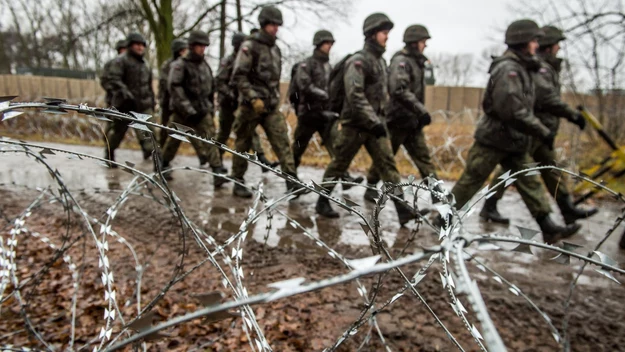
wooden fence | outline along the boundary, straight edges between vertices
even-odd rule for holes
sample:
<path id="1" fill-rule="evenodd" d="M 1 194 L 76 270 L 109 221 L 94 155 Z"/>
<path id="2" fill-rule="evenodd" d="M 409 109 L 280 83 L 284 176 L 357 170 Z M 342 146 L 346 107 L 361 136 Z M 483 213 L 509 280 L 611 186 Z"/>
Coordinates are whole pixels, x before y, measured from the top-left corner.
<path id="1" fill-rule="evenodd" d="M 37 76 L 15 75 L 0 75 L 0 96 L 15 95 L 19 96 L 18 101 L 34 101 L 39 100 L 43 97 L 50 97 L 63 98 L 75 103 L 87 103 L 102 106 L 104 102 L 104 92 L 97 80 L 87 80 Z M 480 112 L 481 108 L 481 103 L 484 92 L 484 88 L 458 87 L 428 86 L 426 90 L 426 108 L 431 111 L 444 111 L 454 113 L 460 113 L 467 109 Z M 597 112 L 597 100 L 594 96 L 566 93 L 563 99 L 573 106 L 583 104 L 593 112 Z M 281 83 L 282 98 L 286 98 L 287 83 Z M 156 79 L 153 83 L 156 92 L 158 88 Z M 625 100 L 625 96 L 618 98 Z"/>

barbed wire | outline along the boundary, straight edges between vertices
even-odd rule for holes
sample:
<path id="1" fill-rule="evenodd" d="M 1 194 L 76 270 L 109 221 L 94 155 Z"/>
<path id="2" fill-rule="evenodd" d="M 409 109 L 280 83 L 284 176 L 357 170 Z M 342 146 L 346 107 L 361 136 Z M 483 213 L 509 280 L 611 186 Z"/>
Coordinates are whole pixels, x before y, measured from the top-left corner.
<path id="1" fill-rule="evenodd" d="M 263 182 L 251 187 L 228 176 L 190 167 L 160 170 L 159 152 L 153 154 L 154 173 L 142 172 L 132 163 L 113 162 L 88 154 L 2 137 L 0 141 L 0 155 L 18 154 L 33 159 L 52 176 L 53 185 L 37 190 L 37 197 L 14 219 L 3 211 L 8 235 L 0 236 L 0 302 L 5 305 L 11 296 L 16 298 L 25 329 L 33 338 L 28 346 L 3 346 L 5 350 L 57 349 L 30 319 L 33 307 L 29 301 L 48 270 L 62 257 L 71 276 L 74 293 L 71 298 L 68 349 L 81 351 L 87 349 L 112 351 L 165 338 L 164 330 L 201 318 L 214 323 L 232 318 L 229 327 L 240 326 L 252 351 L 269 351 L 273 350 L 252 306 L 286 299 L 352 282 L 364 304 L 357 319 L 336 338 L 336 342 L 325 350 L 333 352 L 367 325 L 367 330 L 360 348 L 369 343 L 375 334 L 386 349 L 392 349 L 376 321 L 376 315 L 396 304 L 408 293 L 414 295 L 458 350 L 472 349 L 506 351 L 506 346 L 490 316 L 476 280 L 471 277 L 466 263 L 471 263 L 507 286 L 510 294 L 524 298 L 548 325 L 557 344 L 567 347 L 567 319 L 559 332 L 545 312 L 516 286 L 476 257 L 486 243 L 517 243 L 513 251 L 532 254 L 532 247 L 555 253 L 554 261 L 567 265 L 573 257 L 583 263 L 571 284 L 565 304 L 565 320 L 580 275 L 588 265 L 593 265 L 599 273 L 616 282 L 613 273 L 625 274 L 624 270 L 599 249 L 623 220 L 622 214 L 598 244 L 585 255 L 577 253 L 578 246 L 565 242 L 560 247 L 533 240 L 539 232 L 519 227 L 520 237 L 469 233 L 463 223 L 480 199 L 491 197 L 496 189 L 512 184 L 518 177 L 532 175 L 544 168 L 563 172 L 612 194 L 620 203 L 625 203 L 623 196 L 584 176 L 555 166 L 531 166 L 517 173 L 504 175 L 496 187 L 483 189 L 475 201 L 460 211 L 455 209 L 452 195 L 438 186 L 440 181 L 428 178 L 419 183 L 411 176 L 406 183 L 384 185 L 371 215 L 367 216 L 358 203 L 345 197 L 337 198 L 328 193 L 324 187 L 330 184 L 346 184 L 342 181 L 305 182 L 260 163 L 255 154 L 237 152 L 214 140 L 202 138 L 182 126 L 166 127 L 150 121 L 150 116 L 71 104 L 55 98 L 41 103 L 12 103 L 5 97 L 0 103 L 3 121 L 14 121 L 25 110 L 65 114 L 72 120 L 85 116 L 92 121 L 84 123 L 85 131 L 96 133 L 100 131 L 97 121 L 125 121 L 133 129 L 149 134 L 155 146 L 156 142 L 148 127 L 164 129 L 175 138 L 188 142 L 192 139 L 208 144 L 268 170 L 275 176 L 299 185 L 301 189 L 271 200 L 266 193 Z M 276 215 L 280 216 L 342 266 L 345 273 L 308 282 L 303 277 L 293 277 L 282 281 L 265 283 L 267 292 L 249 292 L 244 265 L 244 246 L 249 240 L 249 231 L 262 216 L 266 219 L 265 245 Z M 252 191 L 255 197 L 237 231 L 221 242 L 194 222 L 187 214 L 181 200 L 167 182 L 163 173 L 179 170 L 225 178 Z M 175 220 L 178 243 L 167 244 L 177 257 L 173 270 L 157 295 L 144 305 L 142 297 L 147 260 L 142 262 L 131 242 L 116 230 L 116 218 L 135 196 L 159 206 Z M 315 193 L 358 217 L 363 233 L 369 239 L 372 257 L 348 259 L 278 207 L 303 193 Z M 90 215 L 76 195 L 86 194 L 85 190 L 70 190 L 63 179 L 62 171 L 52 167 L 46 156 L 66 155 L 78 163 L 95 162 L 105 166 L 110 162 L 133 176 L 124 189 L 108 192 L 115 197 L 102 216 Z M 441 203 L 437 207 L 442 217 L 452 219 L 439 228 L 419 214 L 415 220 L 416 227 L 396 258 L 382 239 L 380 215 L 390 200 L 401 202 L 418 213 L 416 199 L 427 192 Z M 93 336 L 80 336 L 83 345 L 77 345 L 76 324 L 78 294 L 86 268 L 76 268 L 70 252 L 76 250 L 81 242 L 84 261 L 87 248 L 95 250 L 102 286 L 104 317 L 100 324 L 92 327 Z M 154 325 L 154 308 L 170 291 L 172 287 L 200 270 L 216 272 L 228 294 L 218 291 L 200 293 L 195 296 L 204 307 Z M 473 339 L 475 346 L 463 347 L 427 301 L 444 299 L 443 296 L 425 297 L 418 288 L 428 274 L 437 270 L 453 311 Z M 59 245 L 50 238 L 30 229 L 28 220 L 45 205 L 61 205 L 66 218 L 65 230 Z M 20 280 L 17 254 L 27 235 L 42 242 L 54 253 L 38 272 Z M 110 253 L 118 250 L 111 241 L 119 242 L 130 252 L 136 273 L 134 290 L 123 306 Z M 438 245 L 405 255 L 417 231 L 424 225 L 439 233 Z M 198 249 L 205 257 L 184 270 L 190 249 Z M 392 290 L 387 278 L 395 272 L 402 280 L 401 288 Z M 474 314 L 471 318 L 458 296 L 466 297 Z M 424 263 L 413 275 L 406 272 L 415 263 Z M 123 308 L 133 304 L 137 312 L 131 314 Z M 369 286 L 361 278 L 374 277 Z M 453 144 L 440 146 L 449 153 Z M 413 200 L 404 200 L 400 195 L 411 195 Z M 76 236 L 73 225 L 77 225 L 81 233 Z M 30 284 L 29 295 L 22 294 Z M 349 182 L 350 186 L 367 187 Z"/>

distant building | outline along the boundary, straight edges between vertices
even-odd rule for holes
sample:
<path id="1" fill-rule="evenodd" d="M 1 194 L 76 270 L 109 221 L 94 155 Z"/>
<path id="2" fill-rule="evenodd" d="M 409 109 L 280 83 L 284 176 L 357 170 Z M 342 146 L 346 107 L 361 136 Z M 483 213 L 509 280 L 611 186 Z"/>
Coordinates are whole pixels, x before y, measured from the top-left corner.
<path id="1" fill-rule="evenodd" d="M 21 75 L 30 75 L 39 76 L 58 77 L 80 79 L 89 79 L 91 80 L 96 78 L 96 74 L 95 71 L 84 71 L 67 69 L 47 68 L 39 68 L 21 67 L 16 68 L 16 74 Z"/>

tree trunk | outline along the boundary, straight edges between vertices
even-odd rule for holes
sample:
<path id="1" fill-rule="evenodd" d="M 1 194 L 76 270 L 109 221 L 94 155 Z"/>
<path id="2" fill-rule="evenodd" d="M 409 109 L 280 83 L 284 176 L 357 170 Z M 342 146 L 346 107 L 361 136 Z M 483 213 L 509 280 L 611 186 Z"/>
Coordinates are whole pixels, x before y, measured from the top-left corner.
<path id="1" fill-rule="evenodd" d="M 225 56 L 226 44 L 226 32 L 227 28 L 226 19 L 226 6 L 227 0 L 222 0 L 221 4 L 220 19 L 220 43 L 219 58 L 221 59 Z"/>
<path id="2" fill-rule="evenodd" d="M 236 0 L 236 5 L 237 23 L 237 29 L 240 33 L 241 32 L 243 31 L 242 24 L 242 15 L 241 4 L 241 0 Z"/>

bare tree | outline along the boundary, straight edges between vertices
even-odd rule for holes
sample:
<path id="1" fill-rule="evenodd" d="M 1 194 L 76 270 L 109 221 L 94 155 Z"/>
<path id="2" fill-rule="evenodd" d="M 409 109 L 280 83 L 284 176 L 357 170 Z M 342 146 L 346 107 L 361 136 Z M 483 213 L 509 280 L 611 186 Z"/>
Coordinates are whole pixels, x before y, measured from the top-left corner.
<path id="1" fill-rule="evenodd" d="M 467 53 L 454 54 L 448 53 L 437 53 L 429 57 L 435 70 L 436 84 L 446 86 L 465 86 L 469 84 L 473 81 L 476 71 L 475 58 L 473 54 Z"/>

